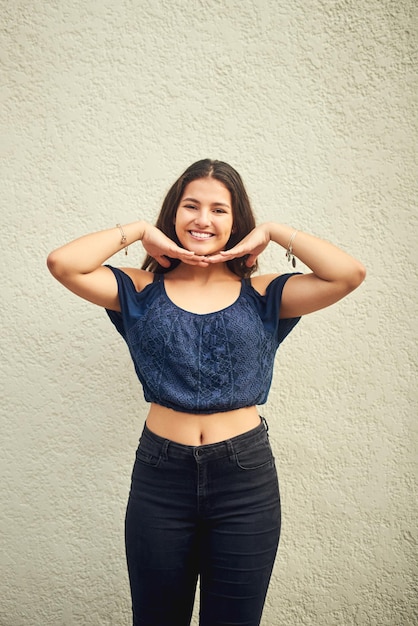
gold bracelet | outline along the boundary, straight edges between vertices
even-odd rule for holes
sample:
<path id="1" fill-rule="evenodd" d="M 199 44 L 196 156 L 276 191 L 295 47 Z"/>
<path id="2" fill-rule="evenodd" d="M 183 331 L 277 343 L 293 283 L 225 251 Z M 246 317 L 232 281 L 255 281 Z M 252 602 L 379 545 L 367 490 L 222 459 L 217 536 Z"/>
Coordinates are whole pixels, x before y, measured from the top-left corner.
<path id="1" fill-rule="evenodd" d="M 293 253 L 293 242 L 298 232 L 296 229 L 292 234 L 286 251 L 286 255 L 288 262 L 292 261 L 291 262 L 294 269 L 296 266 L 296 261 L 295 257 Z"/>
<path id="2" fill-rule="evenodd" d="M 122 225 L 118 223 L 115 227 L 119 228 L 121 235 L 121 241 L 120 243 L 121 245 L 126 244 L 127 240 L 127 238 L 124 232 Z M 128 253 L 128 246 L 126 246 L 124 247 L 125 251 L 125 257 Z"/>

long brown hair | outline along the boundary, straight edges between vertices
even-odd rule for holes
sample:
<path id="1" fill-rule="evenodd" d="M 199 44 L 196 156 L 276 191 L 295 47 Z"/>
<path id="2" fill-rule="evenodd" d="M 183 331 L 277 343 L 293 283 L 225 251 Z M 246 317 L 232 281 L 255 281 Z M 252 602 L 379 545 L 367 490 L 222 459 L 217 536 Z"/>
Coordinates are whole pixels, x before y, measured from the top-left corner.
<path id="1" fill-rule="evenodd" d="M 174 222 L 178 207 L 186 187 L 191 181 L 202 178 L 213 177 L 222 183 L 229 191 L 231 195 L 234 229 L 225 247 L 229 249 L 233 247 L 255 227 L 255 219 L 247 193 L 239 173 L 231 166 L 223 161 L 204 159 L 191 164 L 172 186 L 164 199 L 161 210 L 155 225 L 166 235 L 179 246 L 180 244 L 176 235 Z M 257 263 L 248 268 L 245 264 L 247 256 L 227 261 L 227 265 L 231 271 L 241 277 L 249 277 L 257 268 Z M 169 268 L 162 267 L 152 256 L 147 255 L 141 268 L 156 273 L 164 273 L 170 271 L 179 265 L 179 260 L 170 258 L 171 264 Z"/>

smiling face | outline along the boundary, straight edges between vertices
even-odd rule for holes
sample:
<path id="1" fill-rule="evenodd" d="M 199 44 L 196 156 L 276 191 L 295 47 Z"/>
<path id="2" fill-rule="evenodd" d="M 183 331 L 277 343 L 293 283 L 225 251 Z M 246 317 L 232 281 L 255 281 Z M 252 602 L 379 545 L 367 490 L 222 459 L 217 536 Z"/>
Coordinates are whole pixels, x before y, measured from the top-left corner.
<path id="1" fill-rule="evenodd" d="M 222 248 L 232 248 L 247 235 L 256 225 L 250 201 L 240 175 L 230 164 L 218 160 L 204 159 L 191 164 L 172 185 L 164 199 L 156 224 L 161 231 L 176 243 L 188 248 L 193 245 L 198 254 L 210 254 Z M 198 191 L 206 189 L 205 184 L 210 186 L 214 193 L 215 186 L 220 195 L 213 200 L 222 203 L 215 207 L 214 221 L 219 226 L 221 218 L 229 221 L 229 225 L 225 232 L 225 240 L 228 231 L 230 235 L 225 244 L 220 243 L 219 229 L 212 224 L 208 226 L 200 224 L 192 224 L 192 228 L 187 228 L 186 220 L 191 218 L 186 216 L 193 208 L 186 209 L 185 203 L 191 207 L 200 207 L 203 199 L 196 197 Z M 250 276 L 257 268 L 257 263 L 251 268 L 246 267 L 246 257 L 231 259 L 225 263 L 231 271 L 241 277 Z M 162 266 L 148 254 L 142 265 L 142 269 L 158 273 L 164 273 L 175 269 L 181 262 L 177 259 L 170 259 L 170 268 Z M 200 206 L 190 201 L 183 202 L 186 198 L 200 201 Z M 203 240 L 206 232 L 215 235 Z M 219 215 L 219 221 L 215 219 L 215 215 Z M 210 229 L 214 227 L 215 231 L 211 233 Z M 223 217 L 223 210 L 228 214 Z M 195 189 L 197 182 L 199 189 Z M 213 250 L 208 249 L 213 245 Z"/>
<path id="2" fill-rule="evenodd" d="M 230 193 L 223 183 L 212 177 L 205 177 L 191 181 L 185 188 L 178 207 L 175 219 L 175 231 L 181 246 L 189 250 L 193 250 L 197 255 L 210 255 L 224 249 L 231 235 L 233 224 L 232 202 Z"/>

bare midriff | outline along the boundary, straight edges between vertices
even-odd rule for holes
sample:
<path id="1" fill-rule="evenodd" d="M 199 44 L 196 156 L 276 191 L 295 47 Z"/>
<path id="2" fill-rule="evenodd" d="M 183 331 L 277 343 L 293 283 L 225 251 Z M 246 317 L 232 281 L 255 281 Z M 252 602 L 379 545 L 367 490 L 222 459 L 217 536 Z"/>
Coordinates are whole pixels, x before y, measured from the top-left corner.
<path id="1" fill-rule="evenodd" d="M 177 411 L 152 403 L 146 421 L 148 429 L 163 438 L 185 445 L 196 446 L 220 442 L 242 434 L 254 428 L 260 424 L 260 417 L 255 406 L 242 408 L 230 411 L 208 414 L 194 414 Z"/>

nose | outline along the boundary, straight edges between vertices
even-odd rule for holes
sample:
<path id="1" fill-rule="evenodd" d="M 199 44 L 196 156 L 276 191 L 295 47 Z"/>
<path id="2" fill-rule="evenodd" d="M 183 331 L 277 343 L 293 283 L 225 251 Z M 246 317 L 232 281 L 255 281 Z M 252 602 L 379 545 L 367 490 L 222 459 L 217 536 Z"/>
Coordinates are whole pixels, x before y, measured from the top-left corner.
<path id="1" fill-rule="evenodd" d="M 201 207 L 197 213 L 195 217 L 195 224 L 202 228 L 207 227 L 211 224 L 210 212 L 209 210 L 203 207 Z"/>

